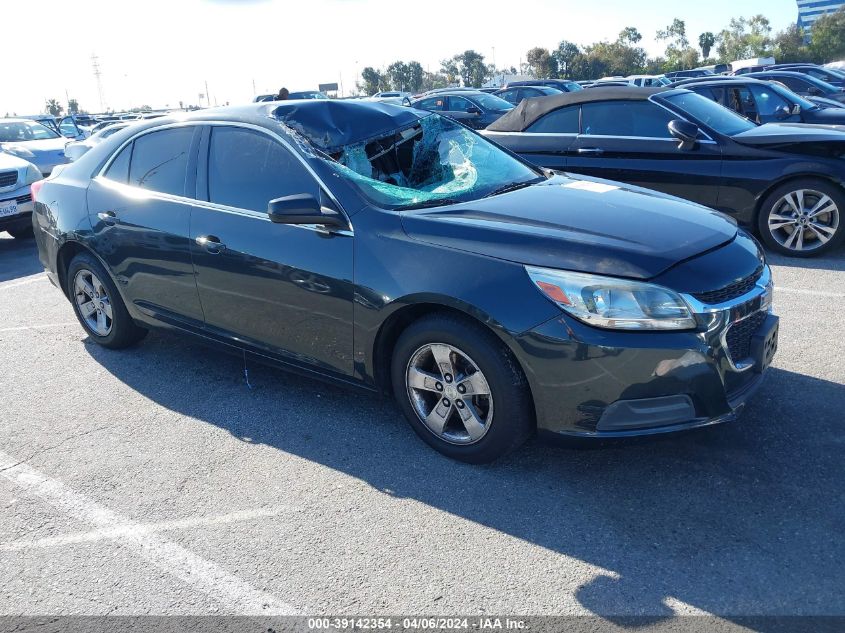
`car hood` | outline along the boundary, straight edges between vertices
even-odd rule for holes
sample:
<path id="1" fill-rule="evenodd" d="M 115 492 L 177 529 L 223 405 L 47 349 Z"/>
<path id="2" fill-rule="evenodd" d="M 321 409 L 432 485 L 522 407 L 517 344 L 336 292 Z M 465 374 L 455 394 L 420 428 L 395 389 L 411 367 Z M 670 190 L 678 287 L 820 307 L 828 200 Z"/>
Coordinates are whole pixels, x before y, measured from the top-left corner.
<path id="1" fill-rule="evenodd" d="M 828 125 L 839 125 L 840 129 L 845 130 L 845 127 L 840 127 L 845 125 L 845 108 L 820 108 L 811 110 L 804 113 L 808 123 Z"/>
<path id="2" fill-rule="evenodd" d="M 845 141 L 845 127 L 838 125 L 821 125 L 790 123 L 767 123 L 738 134 L 731 137 L 735 141 L 747 145 L 777 145 L 786 143 L 809 142 Z"/>
<path id="3" fill-rule="evenodd" d="M 556 176 L 544 182 L 508 193 L 459 204 L 402 212 L 403 228 L 410 237 L 420 241 L 530 265 L 640 279 L 652 278 L 678 263 L 731 241 L 738 234 L 735 222 L 727 216 L 699 205 L 647 190 L 600 179 Z"/>
<path id="4" fill-rule="evenodd" d="M 14 155 L 0 151 L 0 169 L 8 170 L 9 169 L 17 169 L 26 168 L 30 163 L 27 161 Z"/>

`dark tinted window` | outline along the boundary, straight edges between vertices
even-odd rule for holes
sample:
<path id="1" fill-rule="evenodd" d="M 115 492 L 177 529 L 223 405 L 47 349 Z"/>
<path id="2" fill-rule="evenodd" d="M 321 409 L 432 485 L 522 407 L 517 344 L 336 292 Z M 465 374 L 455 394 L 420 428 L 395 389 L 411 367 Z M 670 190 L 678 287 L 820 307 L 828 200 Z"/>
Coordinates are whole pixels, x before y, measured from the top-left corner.
<path id="1" fill-rule="evenodd" d="M 443 111 L 445 108 L 445 97 L 433 97 L 421 101 L 414 107 L 421 109 L 432 111 Z"/>
<path id="2" fill-rule="evenodd" d="M 577 134 L 579 131 L 579 106 L 575 105 L 556 110 L 547 114 L 527 128 L 526 132 L 543 133 L 568 133 Z"/>
<path id="3" fill-rule="evenodd" d="M 612 101 L 610 102 L 586 103 L 582 105 L 582 124 L 583 134 L 617 136 L 629 136 L 663 138 L 670 138 L 667 125 L 674 117 L 666 110 L 648 101 Z"/>
<path id="4" fill-rule="evenodd" d="M 806 92 L 809 86 L 809 82 L 803 80 L 799 78 L 781 76 L 781 77 L 774 78 L 779 81 L 785 85 L 790 89 L 796 92 Z"/>
<path id="5" fill-rule="evenodd" d="M 469 108 L 474 108 L 478 109 L 478 106 L 477 106 L 468 100 L 462 97 L 450 96 L 449 101 L 448 110 L 455 112 L 467 112 Z"/>
<path id="6" fill-rule="evenodd" d="M 159 192 L 182 196 L 185 195 L 185 179 L 191 142 L 196 128 L 190 126 L 164 130 L 147 134 L 135 140 L 129 173 L 129 184 Z"/>
<path id="7" fill-rule="evenodd" d="M 788 102 L 770 86 L 753 84 L 749 87 L 754 96 L 758 114 L 765 116 L 774 115 L 778 108 L 785 108 L 790 112 L 792 104 Z"/>
<path id="8" fill-rule="evenodd" d="M 124 184 L 128 181 L 129 167 L 132 148 L 132 143 L 123 148 L 108 168 L 104 175 L 110 179 Z"/>
<path id="9" fill-rule="evenodd" d="M 269 201 L 283 196 L 307 193 L 319 196 L 318 185 L 298 159 L 277 141 L 263 133 L 234 127 L 213 127 L 208 158 L 208 184 L 210 201 L 218 204 L 266 213 Z"/>
<path id="10" fill-rule="evenodd" d="M 505 100 L 513 104 L 519 104 L 518 95 L 518 89 L 510 89 L 496 95 Z"/>

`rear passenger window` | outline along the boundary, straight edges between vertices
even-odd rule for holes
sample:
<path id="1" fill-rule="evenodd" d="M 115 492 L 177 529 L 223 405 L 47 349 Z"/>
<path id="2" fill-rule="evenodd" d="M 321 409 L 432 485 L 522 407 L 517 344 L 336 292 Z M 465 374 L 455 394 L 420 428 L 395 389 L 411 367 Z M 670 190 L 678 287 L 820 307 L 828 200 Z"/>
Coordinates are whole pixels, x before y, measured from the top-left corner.
<path id="1" fill-rule="evenodd" d="M 661 138 L 671 138 L 668 129 L 668 123 L 674 118 L 669 112 L 649 101 L 611 101 L 607 102 L 589 103 L 582 104 L 582 120 L 583 134 L 590 135 L 625 136 Z"/>
<path id="2" fill-rule="evenodd" d="M 579 106 L 576 105 L 553 111 L 545 115 L 526 129 L 527 132 L 540 133 L 564 133 L 577 134 L 579 131 Z"/>
<path id="3" fill-rule="evenodd" d="M 297 158 L 277 141 L 265 134 L 241 128 L 220 126 L 212 128 L 208 159 L 208 175 L 209 201 L 222 205 L 266 213 L 269 201 L 284 196 L 307 193 L 319 198 L 319 185 Z"/>
<path id="4" fill-rule="evenodd" d="M 158 192 L 181 196 L 185 195 L 186 170 L 191 143 L 196 127 L 189 126 L 149 133 L 135 140 L 129 172 L 129 184 Z"/>
<path id="5" fill-rule="evenodd" d="M 129 168 L 132 147 L 131 143 L 123 148 L 111 164 L 104 174 L 105 177 L 118 183 L 126 184 L 128 180 Z"/>

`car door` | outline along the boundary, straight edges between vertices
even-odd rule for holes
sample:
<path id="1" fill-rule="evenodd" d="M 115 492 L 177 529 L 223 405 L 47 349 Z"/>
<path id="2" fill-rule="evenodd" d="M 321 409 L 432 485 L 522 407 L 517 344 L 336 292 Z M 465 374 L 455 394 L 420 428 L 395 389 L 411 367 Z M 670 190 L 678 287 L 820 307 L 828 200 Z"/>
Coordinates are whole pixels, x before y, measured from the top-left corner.
<path id="1" fill-rule="evenodd" d="M 58 130 L 61 135 L 67 138 L 76 140 L 85 139 L 85 134 L 78 126 L 72 116 L 65 116 L 60 122 L 58 126 Z"/>
<path id="2" fill-rule="evenodd" d="M 176 320 L 201 327 L 203 318 L 196 287 L 189 243 L 191 200 L 186 192 L 193 191 L 195 153 L 198 146 L 200 128 L 196 126 L 177 126 L 145 133 L 123 147 L 111 161 L 102 174 L 92 180 L 87 193 L 88 207 L 95 249 L 111 270 L 126 301 L 147 313 L 166 320 Z"/>
<path id="3" fill-rule="evenodd" d="M 208 331 L 222 338 L 243 342 L 264 354 L 297 363 L 317 365 L 324 370 L 352 374 L 353 239 L 350 231 L 327 231 L 319 227 L 271 223 L 267 211 L 269 201 L 287 195 L 310 194 L 323 200 L 326 207 L 333 204 L 321 186 L 292 150 L 266 131 L 236 126 L 210 125 L 201 146 L 197 186 L 198 202 L 191 215 L 191 245 L 198 289 Z"/>
<path id="4" fill-rule="evenodd" d="M 526 159 L 538 165 L 553 169 L 562 170 L 568 167 L 568 154 L 579 132 L 580 109 L 579 105 L 571 105 L 548 113 L 536 121 L 526 129 L 524 133 L 510 135 L 504 140 L 504 144 L 512 151 L 516 152 Z"/>
<path id="5" fill-rule="evenodd" d="M 521 100 L 519 96 L 520 89 L 516 88 L 511 88 L 495 95 L 505 100 L 514 105 L 518 105 Z"/>
<path id="6" fill-rule="evenodd" d="M 635 101 L 621 100 L 584 103 L 581 107 L 581 132 L 570 147 L 566 170 L 624 182 L 674 195 L 712 207 L 717 202 L 722 163 L 719 145 L 703 135 L 693 149 L 680 149 L 678 141 L 669 134 L 668 123 L 680 117 L 650 100 Z"/>

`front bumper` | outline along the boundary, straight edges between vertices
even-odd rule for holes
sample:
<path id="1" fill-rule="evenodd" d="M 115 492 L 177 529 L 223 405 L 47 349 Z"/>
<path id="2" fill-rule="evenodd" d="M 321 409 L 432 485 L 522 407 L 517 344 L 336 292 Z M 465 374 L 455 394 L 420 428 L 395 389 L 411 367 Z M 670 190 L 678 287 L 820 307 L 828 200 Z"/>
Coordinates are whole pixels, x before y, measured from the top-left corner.
<path id="1" fill-rule="evenodd" d="M 11 202 L 15 202 L 18 212 L 10 216 L 0 216 L 0 232 L 10 228 L 23 227 L 31 223 L 31 216 L 34 208 L 29 184 L 15 190 L 4 192 L 0 192 L 0 209 Z"/>
<path id="2" fill-rule="evenodd" d="M 777 318 L 770 314 L 771 286 L 768 272 L 755 289 L 730 303 L 717 306 L 695 306 L 701 328 L 687 332 L 632 332 L 604 330 L 588 326 L 564 314 L 517 337 L 515 351 L 526 373 L 532 392 L 539 431 L 563 436 L 622 437 L 664 433 L 735 420 L 762 382 L 776 344 Z M 769 332 L 769 348 L 752 358 L 731 359 L 725 335 L 728 329 L 753 317 L 763 322 L 755 331 L 755 346 L 760 332 Z"/>

